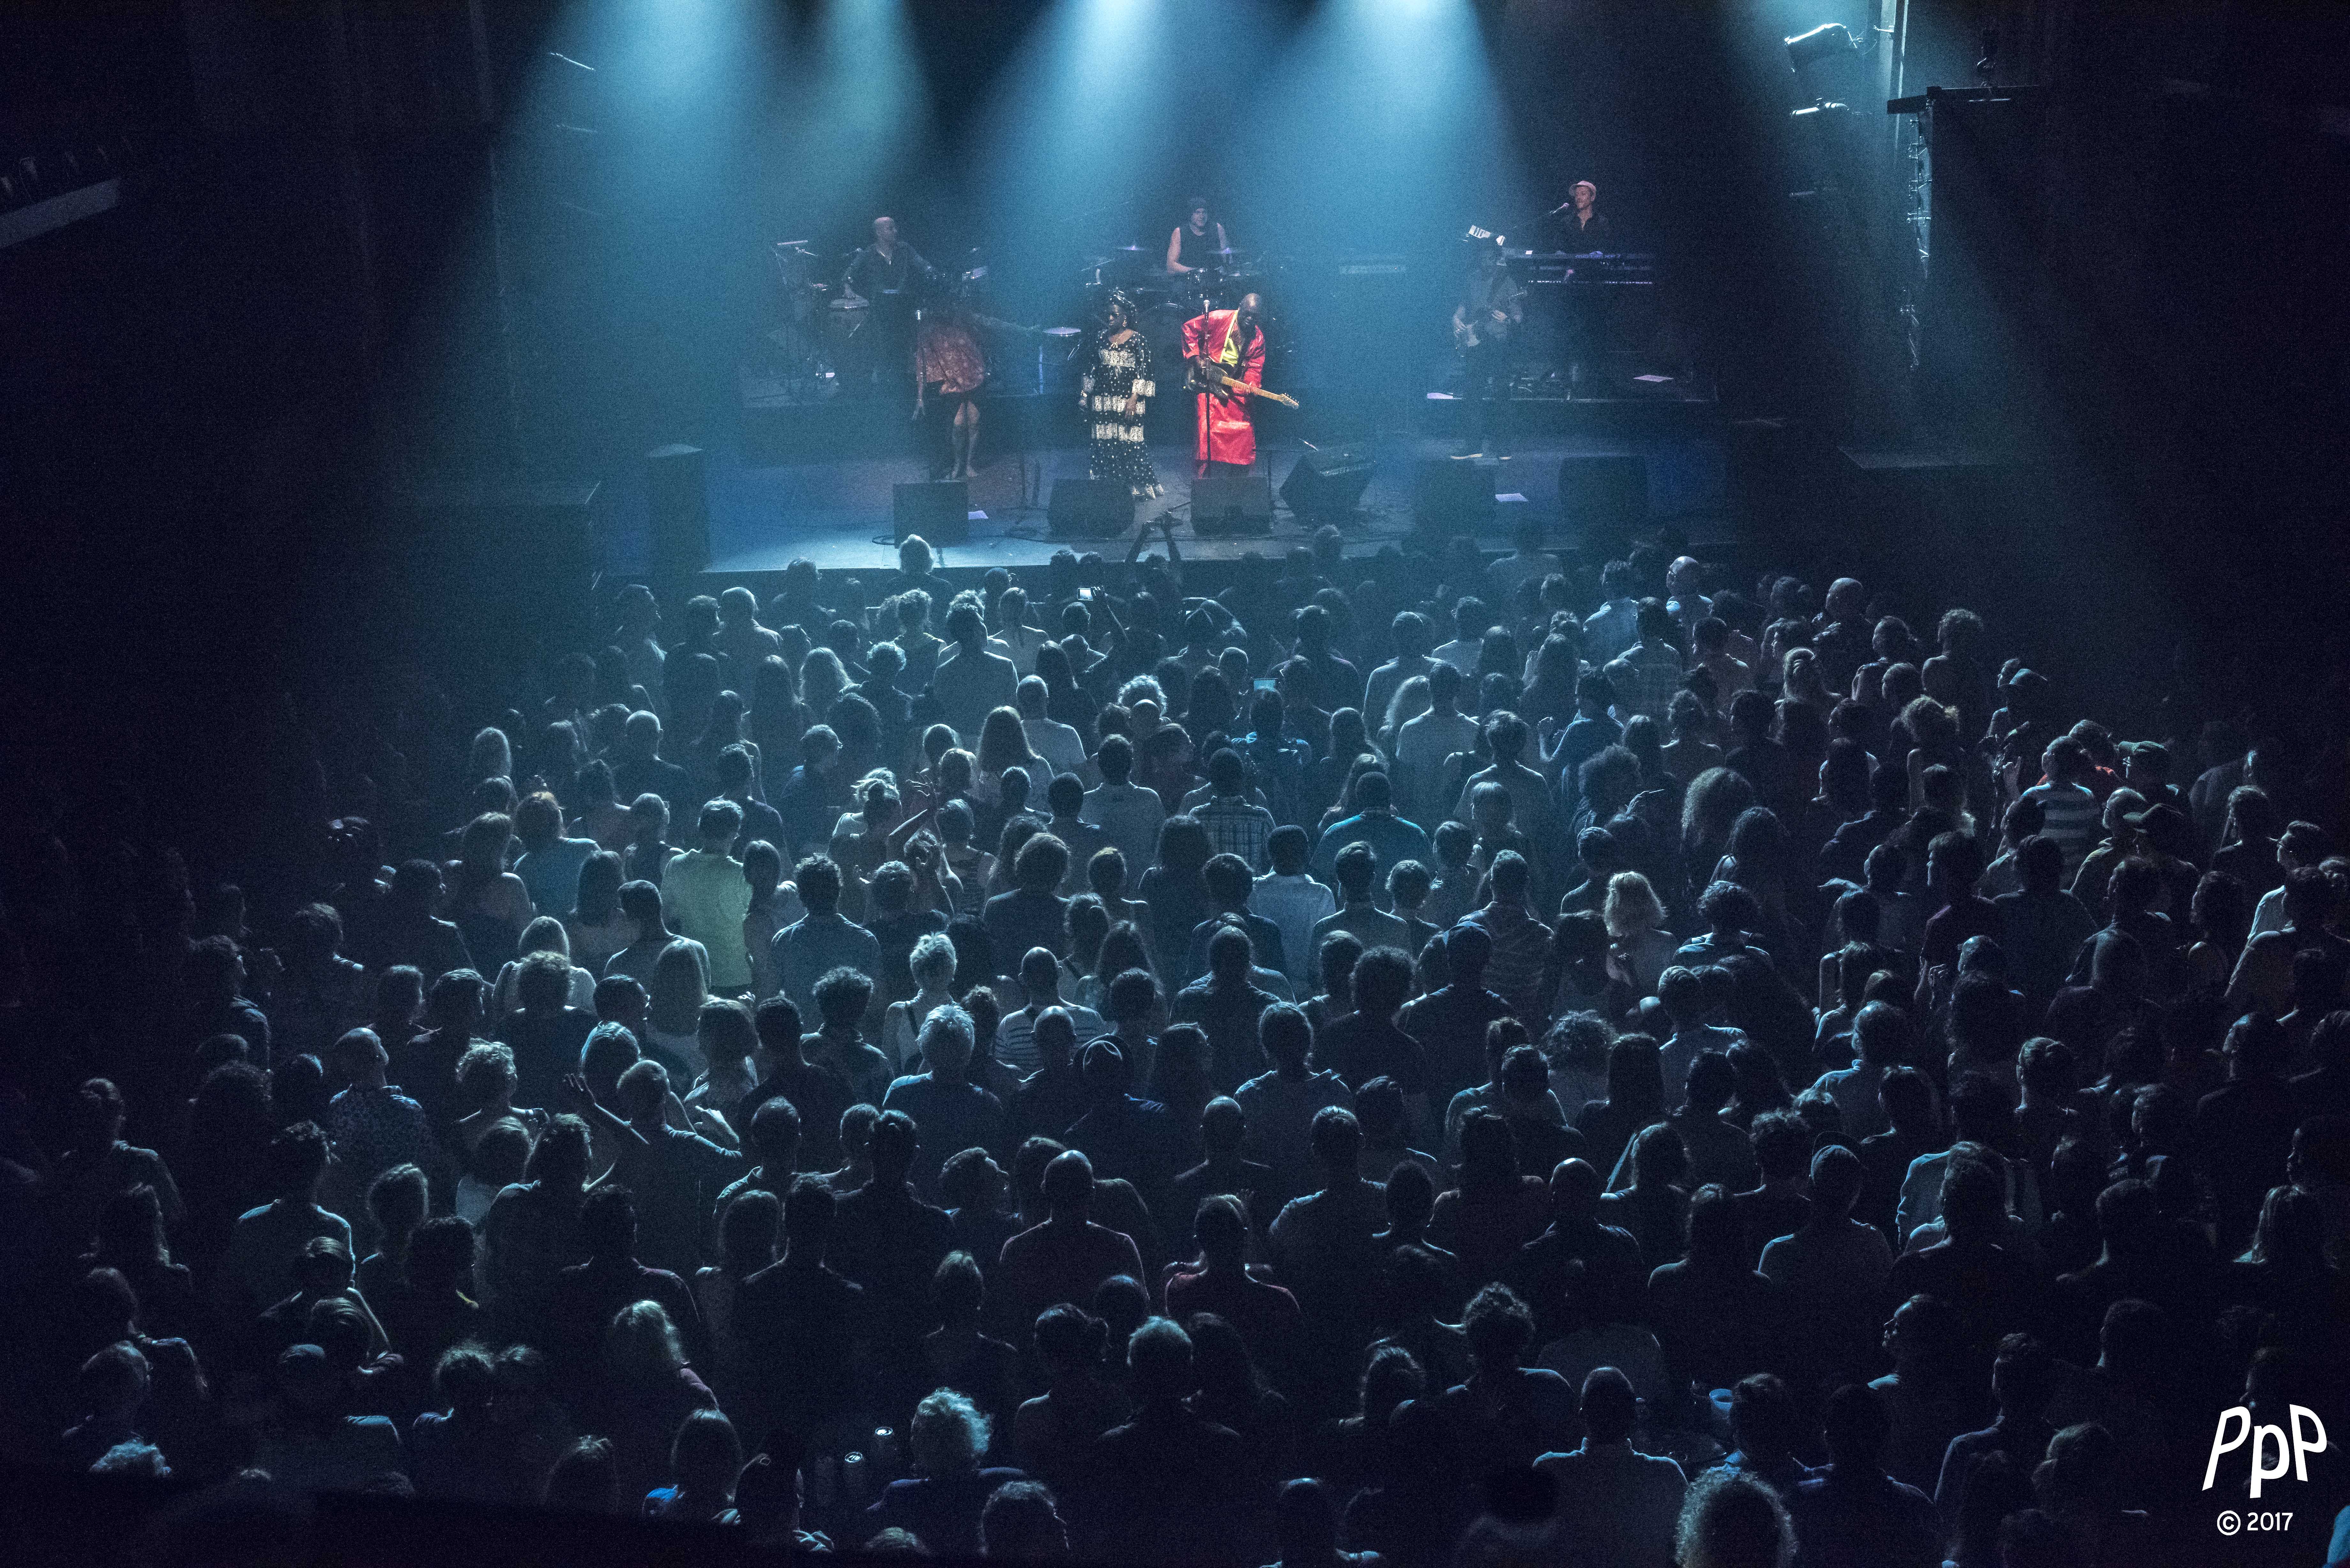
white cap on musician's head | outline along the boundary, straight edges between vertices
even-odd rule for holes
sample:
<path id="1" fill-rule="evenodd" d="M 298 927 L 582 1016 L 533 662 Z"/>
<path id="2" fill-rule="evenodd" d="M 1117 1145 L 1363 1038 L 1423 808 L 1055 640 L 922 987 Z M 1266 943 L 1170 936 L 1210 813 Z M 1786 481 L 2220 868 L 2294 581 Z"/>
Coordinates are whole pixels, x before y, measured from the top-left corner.
<path id="1" fill-rule="evenodd" d="M 1595 183 L 1588 180 L 1577 181 L 1572 190 L 1576 191 L 1590 190 L 1596 198 L 1597 188 Z"/>

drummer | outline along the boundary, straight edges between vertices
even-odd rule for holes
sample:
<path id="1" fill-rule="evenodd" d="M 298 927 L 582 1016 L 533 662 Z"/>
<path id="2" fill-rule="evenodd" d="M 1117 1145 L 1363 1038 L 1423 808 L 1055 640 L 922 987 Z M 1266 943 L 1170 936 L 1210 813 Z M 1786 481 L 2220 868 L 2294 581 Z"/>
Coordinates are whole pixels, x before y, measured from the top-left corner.
<path id="1" fill-rule="evenodd" d="M 920 254 L 899 239 L 895 220 L 886 214 L 873 220 L 874 244 L 858 252 L 847 265 L 844 280 L 846 299 L 871 303 L 872 364 L 882 378 L 902 375 L 910 359 L 914 306 L 918 282 L 935 283 L 939 275 Z"/>
<path id="2" fill-rule="evenodd" d="M 1165 260 L 1165 271 L 1170 275 L 1185 275 L 1221 266 L 1221 257 L 1229 253 L 1229 242 L 1222 223 L 1212 216 L 1208 200 L 1203 194 L 1189 198 L 1186 221 L 1172 231 Z"/>

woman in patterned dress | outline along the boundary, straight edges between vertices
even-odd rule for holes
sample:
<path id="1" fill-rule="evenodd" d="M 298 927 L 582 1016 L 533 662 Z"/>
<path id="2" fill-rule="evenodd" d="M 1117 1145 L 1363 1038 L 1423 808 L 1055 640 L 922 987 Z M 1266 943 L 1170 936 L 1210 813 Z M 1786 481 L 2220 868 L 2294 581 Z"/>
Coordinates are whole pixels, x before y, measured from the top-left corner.
<path id="1" fill-rule="evenodd" d="M 1154 498 L 1163 493 L 1145 446 L 1144 418 L 1148 400 L 1155 395 L 1148 341 L 1134 324 L 1133 306 L 1122 291 L 1113 291 L 1107 305 L 1103 327 L 1094 337 L 1087 367 L 1081 383 L 1081 405 L 1089 419 L 1090 454 L 1089 472 L 1096 479 L 1125 480 L 1136 499 Z"/>
<path id="2" fill-rule="evenodd" d="M 912 420 L 923 423 L 928 407 L 934 400 L 940 412 L 931 419 L 932 472 L 951 480 L 968 480 L 973 476 L 972 458 L 981 412 L 974 396 L 988 374 L 975 327 L 981 319 L 972 315 L 960 297 L 951 297 L 925 306 L 916 330 L 915 353 L 916 401 Z"/>

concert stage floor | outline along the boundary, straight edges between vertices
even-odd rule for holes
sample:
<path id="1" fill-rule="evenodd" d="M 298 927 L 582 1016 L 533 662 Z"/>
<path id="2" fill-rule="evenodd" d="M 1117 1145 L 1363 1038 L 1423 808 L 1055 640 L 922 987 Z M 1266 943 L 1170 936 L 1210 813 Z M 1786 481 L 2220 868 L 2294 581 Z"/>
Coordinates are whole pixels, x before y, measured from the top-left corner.
<path id="1" fill-rule="evenodd" d="M 921 463 L 910 454 L 759 462 L 739 451 L 712 451 L 707 461 L 712 577 L 736 581 L 777 573 L 793 558 L 806 556 L 828 572 L 893 566 L 892 485 L 926 477 Z M 1573 455 L 1636 454 L 1647 461 L 1652 516 L 1680 519 L 1698 540 L 1714 538 L 1726 530 L 1723 442 L 1718 425 L 1709 421 L 1630 433 L 1528 433 L 1500 464 L 1496 491 L 1505 496 L 1487 541 L 1504 542 L 1523 507 L 1556 523 L 1561 459 Z M 1126 539 L 1062 540 L 1048 535 L 1044 506 L 1057 479 L 1084 477 L 1087 452 L 1075 444 L 989 456 L 971 487 L 970 541 L 941 549 L 944 566 L 963 569 L 1042 566 L 1061 545 L 1123 555 Z M 1375 470 L 1359 505 L 1341 524 L 1352 551 L 1366 554 L 1402 536 L 1410 528 L 1413 475 L 1421 460 L 1443 460 L 1453 446 L 1439 437 L 1397 433 L 1354 443 L 1369 449 Z M 1191 465 L 1189 445 L 1153 445 L 1152 458 L 1168 493 L 1137 516 L 1173 513 L 1177 542 L 1188 560 L 1214 561 L 1284 551 L 1311 532 L 1277 501 L 1271 535 L 1200 538 L 1188 519 Z M 644 563 L 646 525 L 640 485 L 622 485 L 611 556 L 623 572 Z M 1261 442 L 1260 463 L 1278 488 L 1305 448 L 1295 439 Z"/>

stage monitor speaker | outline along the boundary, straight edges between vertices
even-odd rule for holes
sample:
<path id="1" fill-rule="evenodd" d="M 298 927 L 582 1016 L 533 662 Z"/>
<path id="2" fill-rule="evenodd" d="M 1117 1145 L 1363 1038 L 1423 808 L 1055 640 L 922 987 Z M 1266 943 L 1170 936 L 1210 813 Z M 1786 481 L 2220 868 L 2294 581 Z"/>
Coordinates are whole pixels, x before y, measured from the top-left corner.
<path id="1" fill-rule="evenodd" d="M 968 483 L 963 481 L 939 481 L 893 485 L 893 530 L 895 542 L 902 543 L 909 535 L 919 535 L 931 545 L 960 545 L 967 542 L 970 504 Z"/>
<path id="2" fill-rule="evenodd" d="M 1621 553 L 1650 520 L 1646 460 L 1638 455 L 1607 454 L 1569 456 L 1562 460 L 1558 481 L 1561 519 L 1580 545 L 1603 552 L 1611 557 Z"/>
<path id="3" fill-rule="evenodd" d="M 1273 493 L 1270 477 L 1211 475 L 1194 479 L 1190 513 L 1194 533 L 1201 536 L 1271 534 L 1273 520 Z"/>
<path id="4" fill-rule="evenodd" d="M 1416 527 L 1438 535 L 1471 535 L 1492 525 L 1495 512 L 1499 463 L 1481 460 L 1431 459 L 1421 461 L 1415 472 L 1413 490 L 1413 515 Z"/>
<path id="5" fill-rule="evenodd" d="M 1129 484 L 1126 481 L 1066 478 L 1055 479 L 1047 505 L 1048 534 L 1057 537 L 1102 537 L 1119 535 L 1133 525 L 1135 503 Z"/>
<path id="6" fill-rule="evenodd" d="M 646 468 L 650 540 L 650 560 L 656 581 L 679 582 L 705 570 L 709 564 L 709 522 L 703 451 L 679 442 L 659 448 L 647 454 Z"/>
<path id="7" fill-rule="evenodd" d="M 1373 472 L 1372 460 L 1365 450 L 1348 445 L 1307 452 L 1302 455 L 1281 487 L 1280 496 L 1300 520 L 1319 524 L 1349 515 L 1357 505 Z"/>

